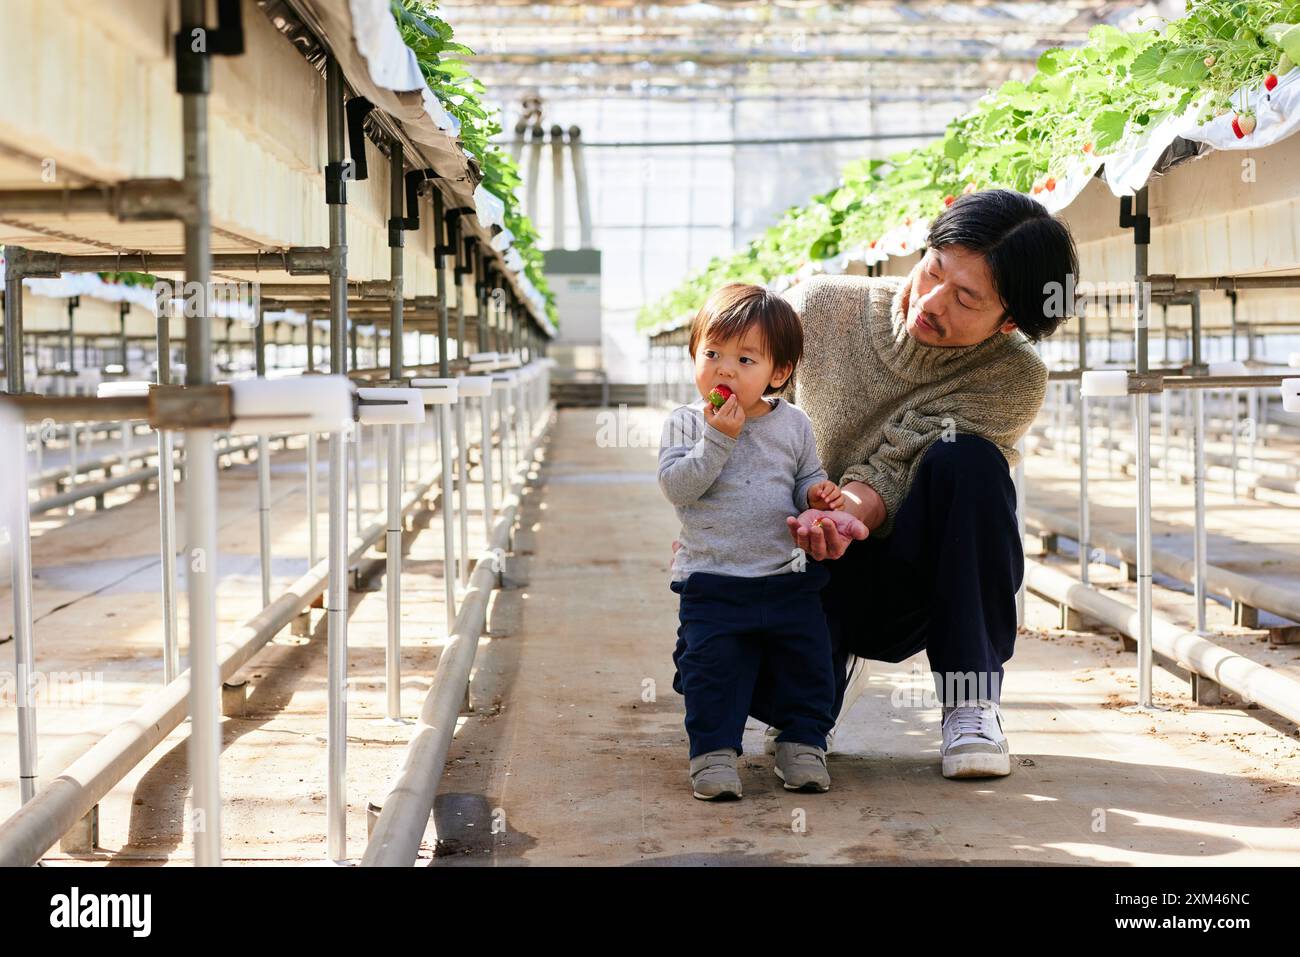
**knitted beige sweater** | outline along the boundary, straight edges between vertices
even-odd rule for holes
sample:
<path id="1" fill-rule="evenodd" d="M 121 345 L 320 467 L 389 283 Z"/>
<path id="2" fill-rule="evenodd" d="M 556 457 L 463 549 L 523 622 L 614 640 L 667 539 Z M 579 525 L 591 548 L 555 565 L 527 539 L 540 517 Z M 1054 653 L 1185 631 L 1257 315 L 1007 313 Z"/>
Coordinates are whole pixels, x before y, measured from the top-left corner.
<path id="1" fill-rule="evenodd" d="M 805 340 L 804 354 L 793 379 L 778 393 L 799 406 L 811 417 L 818 454 L 830 478 L 842 485 L 854 480 L 869 484 L 881 497 L 887 511 L 886 522 L 872 534 L 887 536 L 926 450 L 938 439 L 972 432 L 995 443 L 1012 466 L 1019 460 L 1014 446 L 1029 428 L 1042 403 L 1047 383 L 1047 369 L 1023 333 L 997 334 L 974 346 L 942 347 L 923 344 L 907 334 L 902 304 L 908 281 L 903 277 L 818 276 L 795 286 L 784 295 L 801 316 Z"/>

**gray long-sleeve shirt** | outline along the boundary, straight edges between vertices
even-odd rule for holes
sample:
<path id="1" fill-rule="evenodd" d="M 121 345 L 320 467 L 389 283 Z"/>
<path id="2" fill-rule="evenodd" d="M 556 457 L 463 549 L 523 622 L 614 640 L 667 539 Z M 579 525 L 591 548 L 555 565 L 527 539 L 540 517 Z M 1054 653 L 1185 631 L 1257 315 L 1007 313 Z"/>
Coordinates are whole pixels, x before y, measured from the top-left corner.
<path id="1" fill-rule="evenodd" d="M 658 484 L 675 508 L 682 525 L 678 538 L 681 544 L 672 564 L 672 580 L 683 580 L 696 571 L 739 577 L 758 577 L 804 570 L 803 555 L 793 543 L 785 519 L 808 509 L 808 488 L 828 478 L 818 459 L 811 422 L 805 412 L 780 397 L 768 396 L 772 410 L 758 418 L 747 418 L 737 439 L 732 439 L 704 419 L 705 398 L 674 410 L 664 424 L 658 459 Z"/>

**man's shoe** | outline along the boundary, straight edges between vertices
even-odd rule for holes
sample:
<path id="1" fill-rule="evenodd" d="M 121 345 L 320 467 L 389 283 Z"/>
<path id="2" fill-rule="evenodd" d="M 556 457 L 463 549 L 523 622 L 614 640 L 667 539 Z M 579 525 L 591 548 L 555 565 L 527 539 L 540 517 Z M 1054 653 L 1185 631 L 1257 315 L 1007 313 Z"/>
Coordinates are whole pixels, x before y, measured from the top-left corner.
<path id="1" fill-rule="evenodd" d="M 1002 721 L 998 705 L 990 701 L 982 701 L 945 709 L 942 727 L 942 775 L 947 778 L 973 778 L 1005 776 L 1011 772 L 1009 745 L 1002 728 Z"/>
<path id="2" fill-rule="evenodd" d="M 722 749 L 702 754 L 690 759 L 690 778 L 693 788 L 694 797 L 702 800 L 727 799 L 738 799 L 742 797 L 741 783 L 736 767 L 738 755 L 731 749 Z"/>
<path id="3" fill-rule="evenodd" d="M 809 745 L 795 742 L 776 742 L 775 774 L 784 782 L 785 790 L 827 792 L 830 786 L 830 777 L 826 765 L 826 750 Z"/>

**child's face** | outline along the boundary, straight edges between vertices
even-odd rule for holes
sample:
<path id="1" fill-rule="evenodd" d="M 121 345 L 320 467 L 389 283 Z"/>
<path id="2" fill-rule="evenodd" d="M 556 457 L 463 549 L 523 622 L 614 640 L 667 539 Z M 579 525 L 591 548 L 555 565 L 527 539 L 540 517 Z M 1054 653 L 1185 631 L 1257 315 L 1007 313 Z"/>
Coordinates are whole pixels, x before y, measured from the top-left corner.
<path id="1" fill-rule="evenodd" d="M 747 414 L 758 408 L 766 386 L 781 387 L 789 376 L 789 366 L 776 369 L 771 358 L 763 346 L 761 335 L 755 327 L 747 330 L 740 336 L 725 340 L 712 339 L 706 333 L 697 348 L 695 359 L 695 380 L 701 397 L 706 398 L 715 386 L 725 384 L 736 394 L 738 401 Z"/>

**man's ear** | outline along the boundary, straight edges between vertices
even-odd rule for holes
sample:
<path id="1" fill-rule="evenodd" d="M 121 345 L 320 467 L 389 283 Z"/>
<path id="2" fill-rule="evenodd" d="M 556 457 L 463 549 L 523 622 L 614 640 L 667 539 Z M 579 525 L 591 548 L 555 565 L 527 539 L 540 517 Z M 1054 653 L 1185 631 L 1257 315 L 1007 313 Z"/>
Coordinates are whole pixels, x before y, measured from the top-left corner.
<path id="1" fill-rule="evenodd" d="M 999 327 L 998 331 L 1005 334 L 1008 334 L 1018 329 L 1018 325 L 1012 320 L 1008 320 Z"/>

